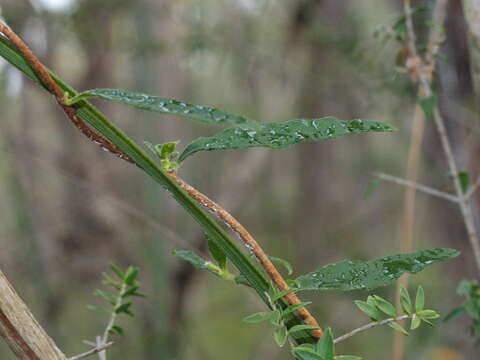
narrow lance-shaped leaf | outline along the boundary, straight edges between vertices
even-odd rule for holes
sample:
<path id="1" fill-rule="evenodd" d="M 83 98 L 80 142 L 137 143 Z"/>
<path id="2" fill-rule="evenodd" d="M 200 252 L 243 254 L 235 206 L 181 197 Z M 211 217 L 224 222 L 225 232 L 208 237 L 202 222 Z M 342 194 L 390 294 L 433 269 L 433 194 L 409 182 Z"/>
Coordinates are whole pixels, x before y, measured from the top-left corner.
<path id="1" fill-rule="evenodd" d="M 371 261 L 344 261 L 322 267 L 318 270 L 299 277 L 295 280 L 301 290 L 339 290 L 346 291 L 362 289 L 371 289 L 390 284 L 404 273 L 418 273 L 433 263 L 450 259 L 459 255 L 459 252 L 453 249 L 443 248 L 439 248 L 403 254 L 398 254 Z"/>
<path id="2" fill-rule="evenodd" d="M 132 106 L 138 109 L 165 114 L 181 116 L 193 120 L 205 123 L 211 124 L 232 126 L 239 125 L 257 124 L 257 122 L 248 119 L 242 116 L 234 114 L 218 109 L 200 105 L 195 105 L 180 101 L 168 98 L 154 96 L 146 94 L 114 89 L 93 89 L 82 92 L 69 100 L 68 103 L 73 104 L 93 97 Z"/>
<path id="3" fill-rule="evenodd" d="M 211 255 L 218 264 L 221 269 L 225 269 L 226 267 L 227 258 L 224 252 L 217 246 L 215 242 L 207 238 L 208 248 Z"/>
<path id="4" fill-rule="evenodd" d="M 280 265 L 284 266 L 287 271 L 288 275 L 291 275 L 293 272 L 293 268 L 291 264 L 287 261 L 283 259 L 276 257 L 272 256 L 268 256 L 271 261 Z"/>
<path id="5" fill-rule="evenodd" d="M 400 300 L 401 306 L 404 312 L 407 314 L 411 315 L 412 313 L 412 304 L 410 296 L 407 290 L 402 286 L 400 289 Z"/>
<path id="6" fill-rule="evenodd" d="M 199 151 L 241 149 L 252 147 L 265 147 L 278 149 L 289 147 L 297 143 L 307 140 L 325 140 L 335 138 L 346 135 L 368 132 L 387 132 L 397 130 L 389 125 L 378 122 L 358 119 L 350 121 L 342 121 L 332 117 L 326 117 L 318 119 L 297 119 L 284 122 L 264 123 L 258 125 L 254 127 L 250 126 L 240 126 L 227 129 L 212 136 L 199 138 L 188 145 L 179 157 L 179 161 L 183 161 L 189 156 Z"/>
<path id="7" fill-rule="evenodd" d="M 326 360 L 332 360 L 334 359 L 335 349 L 332 332 L 330 328 L 327 328 L 323 335 L 320 339 L 317 344 L 317 353 L 321 356 Z"/>
<path id="8" fill-rule="evenodd" d="M 199 269 L 206 270 L 207 266 L 206 265 L 207 261 L 191 251 L 185 250 L 177 250 L 172 252 L 174 255 L 178 256 L 184 260 L 188 262 L 196 268 Z"/>

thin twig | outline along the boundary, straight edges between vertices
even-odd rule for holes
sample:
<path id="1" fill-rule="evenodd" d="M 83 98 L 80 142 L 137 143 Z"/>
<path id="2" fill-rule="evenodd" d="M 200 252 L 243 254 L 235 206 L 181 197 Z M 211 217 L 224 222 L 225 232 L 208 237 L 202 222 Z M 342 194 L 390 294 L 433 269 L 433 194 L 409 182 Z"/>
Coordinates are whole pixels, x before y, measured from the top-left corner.
<path id="1" fill-rule="evenodd" d="M 78 355 L 73 356 L 68 358 L 67 360 L 77 360 L 82 359 L 89 356 L 96 354 L 110 347 L 115 343 L 113 342 L 109 342 L 102 345 L 99 345 L 85 352 Z"/>
<path id="2" fill-rule="evenodd" d="M 169 172 L 170 177 L 196 201 L 211 211 L 237 234 L 251 253 L 256 257 L 260 264 L 280 291 L 288 290 L 290 288 L 264 251 L 250 233 L 230 214 L 224 209 L 200 192 L 179 178 L 175 172 Z M 303 307 L 297 310 L 298 314 L 306 324 L 320 327 L 315 318 L 310 314 L 308 310 Z M 285 300 L 291 305 L 297 304 L 301 302 L 297 295 L 291 293 L 284 296 Z M 312 330 L 312 335 L 319 339 L 322 335 L 322 330 Z"/>
<path id="3" fill-rule="evenodd" d="M 415 313 L 414 315 L 404 315 L 394 318 L 388 318 L 380 321 L 372 322 L 369 323 L 365 325 L 355 329 L 350 332 L 339 337 L 334 340 L 334 344 L 336 344 L 349 338 L 361 332 L 371 329 L 371 328 L 379 326 L 388 324 L 394 322 L 405 320 L 411 318 L 415 317 Z"/>
<path id="4" fill-rule="evenodd" d="M 461 201 L 458 197 L 438 190 L 418 183 L 390 175 L 382 173 L 374 173 L 375 176 L 380 179 L 391 182 L 418 190 L 431 195 L 451 201 L 457 203 Z"/>
<path id="5" fill-rule="evenodd" d="M 437 106 L 434 106 L 433 113 L 434 119 L 437 129 L 450 171 L 453 176 L 453 181 L 456 193 L 458 198 L 462 200 L 459 203 L 460 208 L 467 231 L 468 238 L 472 248 L 478 271 L 480 272 L 480 243 L 474 221 L 471 207 L 469 203 L 463 195 L 463 191 L 458 174 L 457 166 L 453 154 L 450 142 L 448 138 L 443 118 Z"/>

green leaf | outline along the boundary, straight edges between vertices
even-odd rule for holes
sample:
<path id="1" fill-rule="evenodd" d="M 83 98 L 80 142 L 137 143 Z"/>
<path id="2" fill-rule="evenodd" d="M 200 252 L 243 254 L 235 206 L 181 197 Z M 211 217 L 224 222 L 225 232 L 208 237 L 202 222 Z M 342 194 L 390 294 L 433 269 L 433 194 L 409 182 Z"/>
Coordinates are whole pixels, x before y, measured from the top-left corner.
<path id="1" fill-rule="evenodd" d="M 159 97 L 146 94 L 114 89 L 93 89 L 82 92 L 69 100 L 71 104 L 79 103 L 79 101 L 94 97 L 104 100 L 111 101 L 131 106 L 139 109 L 163 114 L 176 115 L 204 123 L 219 125 L 236 125 L 255 124 L 257 123 L 242 116 L 230 113 L 214 108 L 199 105 L 195 105 L 168 98 Z"/>
<path id="2" fill-rule="evenodd" d="M 314 330 L 321 329 L 317 326 L 311 325 L 296 325 L 294 326 L 288 330 L 288 333 L 291 334 L 299 331 L 306 330 Z"/>
<path id="3" fill-rule="evenodd" d="M 465 313 L 465 308 L 462 306 L 461 306 L 454 309 L 448 314 L 447 314 L 443 320 L 445 322 L 446 322 L 464 313 Z"/>
<path id="4" fill-rule="evenodd" d="M 215 242 L 209 239 L 207 239 L 208 247 L 210 253 L 212 257 L 218 264 L 221 269 L 224 270 L 226 269 L 226 265 L 227 259 L 226 254 L 217 246 Z"/>
<path id="5" fill-rule="evenodd" d="M 361 289 L 371 289 L 390 284 L 396 279 L 406 272 L 413 273 L 418 273 L 435 262 L 444 261 L 459 255 L 458 251 L 451 249 L 440 249 L 424 250 L 410 253 L 393 255 L 383 258 L 371 261 L 345 261 L 325 266 L 316 271 L 300 276 L 296 280 L 302 290 L 338 290 L 347 291 Z"/>
<path id="6" fill-rule="evenodd" d="M 102 273 L 102 276 L 104 277 L 104 281 L 103 279 L 102 284 L 111 286 L 119 290 L 122 288 L 122 283 L 119 282 L 114 280 L 106 273 Z"/>
<path id="7" fill-rule="evenodd" d="M 127 285 L 131 286 L 133 285 L 135 280 L 138 275 L 139 269 L 135 267 L 129 267 L 125 273 L 125 275 L 124 280 Z"/>
<path id="8" fill-rule="evenodd" d="M 381 315 L 377 309 L 376 307 L 369 303 L 364 301 L 357 300 L 354 302 L 358 308 L 370 318 L 375 321 L 379 321 L 381 319 Z"/>
<path id="9" fill-rule="evenodd" d="M 415 316 L 413 319 L 412 317 L 411 324 L 410 328 L 413 330 L 419 327 L 421 323 L 421 319 L 419 317 Z"/>
<path id="10" fill-rule="evenodd" d="M 423 111 L 427 119 L 432 117 L 434 108 L 435 107 L 437 103 L 437 99 L 435 95 L 432 95 L 428 97 L 419 98 L 417 99 L 417 103 L 419 104 Z"/>
<path id="11" fill-rule="evenodd" d="M 470 180 L 469 173 L 464 171 L 458 173 L 458 176 L 462 190 L 463 193 L 466 193 L 470 185 Z"/>
<path id="12" fill-rule="evenodd" d="M 436 319 L 440 317 L 440 316 L 436 311 L 432 310 L 422 310 L 417 313 L 418 316 L 423 319 Z"/>
<path id="13" fill-rule="evenodd" d="M 125 281 L 124 275 L 124 271 L 121 268 L 114 264 L 110 264 L 110 267 L 113 272 L 117 275 L 117 277 L 123 281 Z"/>
<path id="14" fill-rule="evenodd" d="M 274 263 L 280 264 L 280 265 L 284 266 L 287 271 L 288 275 L 291 275 L 293 272 L 293 268 L 291 264 L 287 261 L 278 257 L 268 256 L 270 260 Z"/>
<path id="15" fill-rule="evenodd" d="M 124 329 L 117 325 L 113 325 L 109 331 L 109 333 L 113 334 L 124 335 Z"/>
<path id="16" fill-rule="evenodd" d="M 274 333 L 274 338 L 279 347 L 283 347 L 285 344 L 288 336 L 288 332 L 286 327 L 284 326 L 281 327 L 276 329 Z"/>
<path id="17" fill-rule="evenodd" d="M 136 293 L 140 286 L 138 285 L 136 285 L 129 288 L 123 293 L 120 295 L 123 297 L 127 297 L 132 295 Z"/>
<path id="18" fill-rule="evenodd" d="M 317 344 L 317 353 L 326 360 L 333 360 L 334 358 L 334 351 L 335 353 L 334 347 L 333 336 L 332 332 L 330 328 L 327 328 Z"/>
<path id="19" fill-rule="evenodd" d="M 271 312 L 272 314 L 270 321 L 271 324 L 277 326 L 283 326 L 282 322 L 281 321 L 281 314 L 280 310 L 276 310 Z"/>
<path id="20" fill-rule="evenodd" d="M 268 123 L 264 123 L 253 126 L 240 126 L 227 129 L 212 136 L 199 138 L 188 145 L 179 157 L 180 162 L 184 160 L 189 156 L 199 151 L 238 149 L 242 149 L 252 147 L 265 147 L 277 149 L 289 147 L 297 143 L 307 140 L 326 140 L 350 134 L 354 134 L 373 131 L 378 132 L 393 131 L 397 129 L 389 125 L 378 122 L 358 119 L 350 121 L 341 121 L 331 117 L 316 119 L 297 119 L 284 122 Z"/>
<path id="21" fill-rule="evenodd" d="M 101 297 L 111 304 L 113 305 L 115 304 L 117 300 L 116 296 L 113 295 L 103 291 L 99 289 L 97 289 L 96 291 L 95 289 L 94 295 L 97 296 Z"/>
<path id="22" fill-rule="evenodd" d="M 388 323 L 388 327 L 389 326 L 395 330 L 400 332 L 407 336 L 410 334 L 402 327 L 402 326 L 395 322 L 390 322 L 392 323 Z"/>
<path id="23" fill-rule="evenodd" d="M 100 313 L 107 314 L 111 314 L 111 311 L 108 310 L 100 307 L 90 305 L 86 305 L 87 309 Z"/>
<path id="24" fill-rule="evenodd" d="M 391 317 L 396 317 L 397 315 L 395 308 L 395 306 L 386 300 L 380 297 L 381 296 L 374 295 L 373 297 L 375 300 L 377 306 L 380 310 L 386 314 Z"/>
<path id="25" fill-rule="evenodd" d="M 295 311 L 299 309 L 307 306 L 313 303 L 311 302 L 300 302 L 300 303 L 292 305 L 290 305 L 285 309 L 282 312 L 282 316 L 284 316 Z"/>
<path id="26" fill-rule="evenodd" d="M 371 197 L 373 193 L 376 189 L 380 183 L 380 180 L 378 179 L 373 179 L 368 183 L 365 191 L 363 197 L 364 200 L 366 200 Z"/>
<path id="27" fill-rule="evenodd" d="M 205 270 L 207 269 L 206 265 L 207 261 L 191 251 L 187 250 L 176 250 L 171 253 L 179 257 L 188 262 L 196 268 L 200 269 Z"/>
<path id="28" fill-rule="evenodd" d="M 253 314 L 244 318 L 242 321 L 248 323 L 257 323 L 269 320 L 272 318 L 272 312 L 259 312 L 254 314 Z"/>
<path id="29" fill-rule="evenodd" d="M 324 358 L 312 351 L 307 349 L 299 349 L 298 347 L 291 350 L 292 354 L 297 358 L 301 360 L 324 360 Z"/>
<path id="30" fill-rule="evenodd" d="M 429 320 L 425 318 L 421 318 L 421 321 L 425 322 L 426 324 L 432 327 L 436 326 Z"/>
<path id="31" fill-rule="evenodd" d="M 316 345 L 308 343 L 304 343 L 306 344 L 302 344 L 293 348 L 295 350 L 301 350 L 313 352 L 316 352 Z"/>
<path id="32" fill-rule="evenodd" d="M 413 313 L 413 309 L 411 299 L 409 294 L 407 290 L 402 286 L 400 289 L 400 302 L 403 310 L 406 314 L 410 315 Z"/>
<path id="33" fill-rule="evenodd" d="M 301 290 L 297 288 L 289 288 L 289 289 L 278 292 L 273 296 L 272 295 L 271 301 L 274 302 L 275 302 L 280 299 L 289 294 L 297 292 Z"/>
<path id="34" fill-rule="evenodd" d="M 236 284 L 243 285 L 250 287 L 251 287 L 250 283 L 249 283 L 247 278 L 244 276 L 240 274 L 241 275 L 236 276 L 234 280 Z"/>
<path id="35" fill-rule="evenodd" d="M 124 313 L 131 314 L 130 310 L 129 309 L 132 303 L 130 302 L 126 302 L 116 307 L 114 310 L 115 313 Z"/>
<path id="36" fill-rule="evenodd" d="M 417 313 L 423 310 L 424 308 L 425 300 L 425 296 L 424 291 L 422 286 L 419 286 L 417 290 L 415 305 L 415 309 Z"/>
<path id="37" fill-rule="evenodd" d="M 334 359 L 337 360 L 362 360 L 362 358 L 357 356 L 345 355 L 341 355 L 339 356 L 335 356 Z"/>

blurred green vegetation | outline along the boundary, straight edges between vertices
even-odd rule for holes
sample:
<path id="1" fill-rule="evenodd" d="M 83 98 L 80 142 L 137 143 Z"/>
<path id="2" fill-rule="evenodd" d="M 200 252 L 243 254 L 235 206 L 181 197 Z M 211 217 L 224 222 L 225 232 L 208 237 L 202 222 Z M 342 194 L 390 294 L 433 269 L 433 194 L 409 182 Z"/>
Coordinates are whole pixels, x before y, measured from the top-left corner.
<path id="1" fill-rule="evenodd" d="M 74 0 L 59 12 L 48 8 L 43 1 L 1 0 L 1 14 L 15 31 L 21 34 L 41 60 L 80 91 L 97 87 L 128 89 L 217 107 L 265 122 L 326 116 L 344 119 L 362 118 L 390 123 L 401 130 L 395 133 L 358 135 L 316 143 L 306 143 L 284 150 L 254 149 L 197 154 L 181 168 L 182 177 L 237 216 L 271 255 L 287 259 L 294 265 L 295 277 L 324 265 L 346 259 L 372 259 L 398 252 L 404 188 L 382 182 L 369 199 L 362 196 L 374 170 L 404 176 L 416 92 L 406 75 L 395 71 L 395 59 L 399 45 L 374 36 L 375 31 L 402 10 L 398 1 L 270 0 L 101 0 Z M 128 333 L 111 348 L 111 359 L 224 359 L 290 359 L 288 351 L 276 348 L 269 325 L 251 325 L 240 322 L 244 316 L 265 309 L 252 292 L 197 271 L 170 254 L 173 249 L 188 249 L 206 253 L 206 241 L 195 223 L 154 183 L 132 167 L 93 146 L 75 130 L 50 98 L 0 61 L 0 267 L 59 345 L 69 356 L 86 350 L 82 342 L 100 333 L 105 319 L 84 307 L 96 300 L 92 295 L 109 263 L 140 267 L 140 280 L 149 297 L 137 302 L 136 318 L 119 321 Z M 418 194 L 414 237 L 415 250 L 430 247 L 450 247 L 463 251 L 461 256 L 412 278 L 412 290 L 419 282 L 424 286 L 430 306 L 444 315 L 463 301 L 454 293 L 459 279 L 473 277 L 474 267 L 460 213 L 452 203 Z M 464 36 L 464 22 L 459 2 L 451 2 L 446 26 L 447 36 L 438 70 L 440 97 L 461 169 L 477 174 L 478 116 L 469 110 L 473 95 Z M 119 105 L 96 102 L 112 119 L 136 139 L 157 143 L 182 139 L 184 144 L 199 136 L 212 135 L 211 128 L 174 117 L 144 113 Z M 460 318 L 432 329 L 423 328 L 406 340 L 408 359 L 471 359 L 475 352 L 472 339 L 464 332 L 469 320 Z M 330 326 L 338 336 L 364 323 L 352 301 L 366 297 L 366 291 L 342 293 L 330 292 L 302 295 L 302 299 L 315 301 L 311 308 L 322 326 Z M 428 122 L 420 169 L 420 181 L 449 192 L 450 183 L 441 149 L 433 127 Z M 371 360 L 389 358 L 393 330 L 381 328 L 364 333 L 339 346 L 340 353 L 357 354 Z M 381 297 L 394 298 L 393 286 L 376 291 Z M 4 344 L 0 342 L 0 359 L 14 359 Z"/>

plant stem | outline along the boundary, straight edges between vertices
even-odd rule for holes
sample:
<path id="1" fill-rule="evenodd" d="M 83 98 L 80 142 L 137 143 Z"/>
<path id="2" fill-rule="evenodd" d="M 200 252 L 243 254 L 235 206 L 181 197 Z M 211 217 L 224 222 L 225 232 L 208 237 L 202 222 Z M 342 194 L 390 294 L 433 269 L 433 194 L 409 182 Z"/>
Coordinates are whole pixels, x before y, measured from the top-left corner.
<path id="1" fill-rule="evenodd" d="M 74 125 L 89 139 L 107 151 L 129 162 L 133 161 L 115 145 L 103 137 L 99 135 L 86 125 L 84 121 L 77 115 L 75 106 L 66 106 L 63 92 L 58 85 L 52 78 L 47 70 L 20 37 L 13 32 L 8 26 L 0 21 L 0 32 L 4 34 L 17 48 L 41 80 L 42 84 L 54 97 L 65 113 Z"/>
<path id="2" fill-rule="evenodd" d="M 461 201 L 458 197 L 438 190 L 418 183 L 390 175 L 382 173 L 375 173 L 374 175 L 378 178 L 383 180 L 388 181 L 404 186 L 415 189 L 434 196 L 451 201 L 457 203 Z"/>
<path id="3" fill-rule="evenodd" d="M 460 209 L 462 214 L 467 231 L 468 238 L 472 248 L 478 271 L 480 272 L 480 243 L 474 222 L 471 205 L 463 194 L 463 191 L 458 174 L 458 170 L 447 134 L 443 118 L 440 113 L 438 107 L 435 107 L 433 111 L 434 120 L 439 134 L 450 172 L 452 175 L 455 189 L 459 202 Z"/>
<path id="4" fill-rule="evenodd" d="M 110 318 L 104 331 L 102 339 L 102 345 L 106 344 L 108 342 L 108 338 L 110 331 L 113 327 L 115 323 L 117 315 L 116 311 L 115 310 L 122 304 L 122 300 L 123 300 L 122 296 L 125 292 L 127 288 L 127 283 L 123 282 L 120 290 L 119 291 L 117 299 L 112 312 L 110 316 Z"/>
<path id="5" fill-rule="evenodd" d="M 251 253 L 256 257 L 260 264 L 280 291 L 288 290 L 289 287 L 279 272 L 270 260 L 268 256 L 253 237 L 235 218 L 224 209 L 200 192 L 179 178 L 175 172 L 169 172 L 170 177 L 194 199 L 200 204 L 210 210 L 237 234 Z M 306 324 L 319 327 L 318 323 L 308 310 L 303 307 L 296 311 Z M 284 296 L 285 300 L 292 306 L 301 302 L 296 294 L 291 293 Z M 311 330 L 313 336 L 319 339 L 322 335 L 322 330 Z"/>
<path id="6" fill-rule="evenodd" d="M 350 332 L 339 337 L 334 340 L 334 344 L 336 344 L 349 338 L 359 333 L 370 329 L 378 326 L 385 325 L 389 323 L 405 320 L 411 318 L 415 315 L 403 315 L 395 318 L 388 318 L 381 321 L 374 321 L 355 329 Z"/>
<path id="7" fill-rule="evenodd" d="M 79 360 L 84 358 L 98 353 L 110 347 L 115 343 L 113 342 L 109 342 L 102 345 L 99 345 L 85 352 L 68 358 L 67 360 Z"/>

